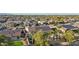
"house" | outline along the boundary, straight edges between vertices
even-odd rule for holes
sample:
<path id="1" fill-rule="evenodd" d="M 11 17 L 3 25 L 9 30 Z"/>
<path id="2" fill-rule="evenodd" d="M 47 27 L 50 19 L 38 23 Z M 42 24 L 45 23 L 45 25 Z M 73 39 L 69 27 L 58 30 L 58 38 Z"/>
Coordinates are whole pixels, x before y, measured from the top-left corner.
<path id="1" fill-rule="evenodd" d="M 69 45 L 72 46 L 79 46 L 79 40 L 77 40 L 73 42 Z"/>
<path id="2" fill-rule="evenodd" d="M 38 22 L 34 20 L 25 20 L 24 22 L 24 26 L 29 26 L 36 25 Z"/>
<path id="3" fill-rule="evenodd" d="M 18 35 L 19 37 L 21 34 L 21 29 L 12 30 L 6 29 L 1 31 L 0 30 L 0 34 L 10 37 L 12 38 L 10 39 L 16 40 Z"/>
<path id="4" fill-rule="evenodd" d="M 70 19 L 69 18 L 65 18 L 64 21 L 66 23 L 70 22 Z"/>
<path id="5" fill-rule="evenodd" d="M 44 21 L 38 21 L 38 24 L 42 24 L 46 22 Z"/>
<path id="6" fill-rule="evenodd" d="M 45 32 L 47 32 L 51 30 L 51 28 L 47 25 L 39 25 L 41 26 L 36 26 L 28 27 L 30 26 L 25 27 L 26 31 L 31 32 L 35 32 L 41 30 Z"/>
<path id="7" fill-rule="evenodd" d="M 53 19 L 49 19 L 48 21 L 48 25 L 49 24 L 55 21 Z"/>
<path id="8" fill-rule="evenodd" d="M 0 23 L 4 23 L 8 20 L 2 18 L 0 18 Z"/>
<path id="9" fill-rule="evenodd" d="M 75 22 L 73 26 L 76 27 L 78 27 L 79 29 L 79 22 Z"/>
<path id="10" fill-rule="evenodd" d="M 54 28 L 56 28 L 56 26 L 52 25 L 48 25 L 51 29 Z"/>
<path id="11" fill-rule="evenodd" d="M 78 28 L 71 25 L 63 25 L 61 26 L 65 28 L 63 29 L 66 29 L 73 30 Z"/>

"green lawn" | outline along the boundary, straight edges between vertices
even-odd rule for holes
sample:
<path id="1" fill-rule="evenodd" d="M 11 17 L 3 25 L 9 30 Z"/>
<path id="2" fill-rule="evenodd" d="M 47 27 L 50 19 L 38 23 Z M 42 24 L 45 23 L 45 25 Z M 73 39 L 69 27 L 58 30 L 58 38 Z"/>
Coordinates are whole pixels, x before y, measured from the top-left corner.
<path id="1" fill-rule="evenodd" d="M 20 41 L 14 41 L 14 46 L 22 46 L 24 44 Z"/>
<path id="2" fill-rule="evenodd" d="M 23 46 L 23 43 L 20 41 L 12 41 L 7 43 L 9 44 L 7 45 L 12 46 Z"/>

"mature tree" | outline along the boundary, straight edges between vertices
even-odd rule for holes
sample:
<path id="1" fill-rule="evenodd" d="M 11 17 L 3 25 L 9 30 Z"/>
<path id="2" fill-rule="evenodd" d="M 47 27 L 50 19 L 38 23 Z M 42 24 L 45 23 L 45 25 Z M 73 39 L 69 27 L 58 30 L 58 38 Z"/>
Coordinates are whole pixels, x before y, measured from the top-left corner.
<path id="1" fill-rule="evenodd" d="M 9 40 L 10 41 L 9 39 L 10 38 L 4 35 L 0 35 L 0 45 L 8 45 Z"/>
<path id="2" fill-rule="evenodd" d="M 37 46 L 49 45 L 48 44 L 48 43 L 46 39 L 47 34 L 41 31 L 36 32 L 33 36 L 34 42 L 35 40 L 34 44 Z"/>
<path id="3" fill-rule="evenodd" d="M 62 17 L 58 20 L 61 22 L 64 22 L 64 19 Z"/>
<path id="4" fill-rule="evenodd" d="M 21 41 L 16 41 L 10 40 L 12 39 L 4 35 L 0 35 L 0 45 L 3 46 L 8 46 L 6 45 L 11 46 L 22 46 L 23 45 Z"/>
<path id="5" fill-rule="evenodd" d="M 64 39 L 65 37 L 66 41 L 72 43 L 70 42 L 74 42 L 72 41 L 76 38 L 74 38 L 74 34 L 73 31 L 69 30 L 67 30 L 64 34 Z"/>

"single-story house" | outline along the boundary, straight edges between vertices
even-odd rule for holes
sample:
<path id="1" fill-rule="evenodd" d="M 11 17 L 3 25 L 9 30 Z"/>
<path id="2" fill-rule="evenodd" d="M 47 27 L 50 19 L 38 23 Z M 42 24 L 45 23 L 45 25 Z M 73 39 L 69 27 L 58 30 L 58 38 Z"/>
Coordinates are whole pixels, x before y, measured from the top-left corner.
<path id="1" fill-rule="evenodd" d="M 25 27 L 26 31 L 31 32 L 35 32 L 41 30 L 45 32 L 50 31 L 52 29 L 47 25 L 39 25 L 41 26 L 37 26 L 27 27 L 29 26 Z"/>
<path id="2" fill-rule="evenodd" d="M 1 30 L 0 33 L 2 35 L 6 35 L 4 36 L 12 37 L 10 38 L 16 40 L 17 36 L 20 36 L 21 34 L 21 29 L 12 30 L 6 29 L 5 30 Z"/>
<path id="3" fill-rule="evenodd" d="M 78 28 L 71 25 L 61 25 L 65 28 L 63 29 L 66 29 L 73 30 Z"/>

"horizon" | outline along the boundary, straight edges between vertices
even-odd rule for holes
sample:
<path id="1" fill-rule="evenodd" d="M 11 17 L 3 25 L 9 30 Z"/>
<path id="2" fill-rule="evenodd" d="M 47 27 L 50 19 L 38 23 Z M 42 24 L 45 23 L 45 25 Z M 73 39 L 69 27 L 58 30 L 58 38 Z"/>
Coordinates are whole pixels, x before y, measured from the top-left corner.
<path id="1" fill-rule="evenodd" d="M 40 15 L 44 16 L 42 15 L 47 16 L 79 16 L 79 13 L 0 13 L 0 15 L 27 15 L 25 16 L 30 15 L 30 16 L 33 15 L 40 16 Z"/>

